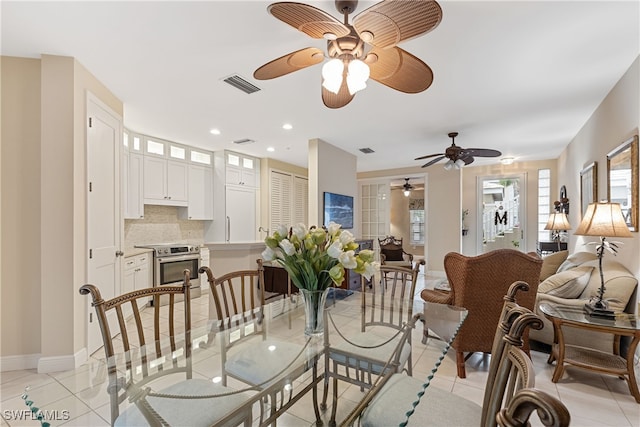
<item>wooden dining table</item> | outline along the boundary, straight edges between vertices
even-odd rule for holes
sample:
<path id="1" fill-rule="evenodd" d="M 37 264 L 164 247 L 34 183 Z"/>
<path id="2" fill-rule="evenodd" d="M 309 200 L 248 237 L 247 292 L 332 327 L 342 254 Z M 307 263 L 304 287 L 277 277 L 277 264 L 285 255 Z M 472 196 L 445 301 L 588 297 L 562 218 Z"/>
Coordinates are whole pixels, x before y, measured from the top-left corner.
<path id="1" fill-rule="evenodd" d="M 304 308 L 301 296 L 294 295 L 273 301 L 256 310 L 225 322 L 214 318 L 171 340 L 168 336 L 158 342 L 117 355 L 109 359 L 91 358 L 89 363 L 75 370 L 90 386 L 84 393 L 112 393 L 118 390 L 125 393 L 126 399 L 120 404 L 118 425 L 139 424 L 141 414 L 149 420 L 171 407 L 173 411 L 189 410 L 189 401 L 206 399 L 220 411 L 215 425 L 236 424 L 249 412 L 252 425 L 270 425 L 287 413 L 306 421 L 321 423 L 326 421 L 328 411 L 320 404 L 324 381 L 328 381 L 326 355 L 342 341 L 361 334 L 362 296 L 360 291 L 342 295 L 337 291 L 327 300 L 325 312 L 325 333 L 314 336 L 304 335 Z M 387 331 L 382 326 L 367 332 L 368 342 L 379 340 L 381 345 L 390 339 L 406 340 L 415 335 L 412 344 L 414 352 L 420 352 L 428 361 L 421 360 L 422 374 L 426 365 L 431 371 L 424 379 L 427 386 L 466 315 L 465 309 L 417 301 L 394 300 L 390 307 L 409 319 L 403 332 Z M 225 360 L 235 353 L 262 351 L 266 348 L 268 354 L 258 356 L 260 363 L 274 364 L 281 367 L 273 377 L 256 386 L 233 379 L 225 374 Z M 397 367 L 393 365 L 395 353 L 400 346 L 392 347 L 386 355 L 388 366 L 382 373 L 371 377 L 371 386 L 338 401 L 340 419 L 354 420 Z M 191 393 L 187 397 L 165 392 L 175 382 L 184 381 L 184 375 L 171 375 L 176 367 L 184 367 L 192 379 L 204 379 L 220 385 L 219 392 Z M 429 341 L 426 345 L 421 343 L 423 321 L 427 317 L 431 336 L 441 337 Z M 158 418 L 158 424 L 172 425 L 171 416 Z M 305 403 L 297 404 L 304 396 L 311 397 L 313 410 Z M 153 382 L 143 381 L 150 374 L 159 376 Z M 24 398 L 34 406 L 39 406 L 30 400 L 28 390 Z M 260 364 L 254 364 L 246 370 L 260 369 Z M 139 411 L 126 410 L 135 404 Z M 406 402 L 408 412 L 414 402 Z"/>

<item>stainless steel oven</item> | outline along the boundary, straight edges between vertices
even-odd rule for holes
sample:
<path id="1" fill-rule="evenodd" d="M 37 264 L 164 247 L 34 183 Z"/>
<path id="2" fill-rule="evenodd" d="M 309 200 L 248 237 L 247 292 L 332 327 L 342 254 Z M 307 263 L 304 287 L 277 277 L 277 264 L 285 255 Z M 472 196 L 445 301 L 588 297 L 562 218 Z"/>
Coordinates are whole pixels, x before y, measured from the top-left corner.
<path id="1" fill-rule="evenodd" d="M 183 281 L 183 272 L 186 268 L 190 271 L 191 297 L 196 298 L 201 296 L 200 278 L 198 272 L 200 265 L 200 248 L 197 246 L 192 246 L 184 244 L 160 244 L 156 245 L 141 245 L 136 247 L 153 248 L 154 262 L 153 287 L 172 285 L 170 286 L 180 285 Z M 166 304 L 166 301 L 161 301 L 161 305 Z"/>

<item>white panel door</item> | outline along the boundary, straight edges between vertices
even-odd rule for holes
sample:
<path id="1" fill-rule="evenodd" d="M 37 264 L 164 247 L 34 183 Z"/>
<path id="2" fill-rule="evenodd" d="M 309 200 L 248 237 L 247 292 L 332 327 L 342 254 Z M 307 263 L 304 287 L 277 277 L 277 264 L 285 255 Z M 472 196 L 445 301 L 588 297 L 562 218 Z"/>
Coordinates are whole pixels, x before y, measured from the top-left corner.
<path id="1" fill-rule="evenodd" d="M 88 179 L 87 208 L 87 239 L 89 251 L 87 282 L 98 287 L 104 300 L 112 298 L 121 292 L 122 261 L 120 249 L 123 230 L 120 202 L 120 171 L 122 126 L 120 118 L 89 93 L 87 100 L 88 123 L 87 132 L 87 175 Z M 92 353 L 102 345 L 99 326 L 93 309 L 89 304 L 88 353 Z"/>
<path id="2" fill-rule="evenodd" d="M 252 188 L 226 186 L 226 224 L 227 228 L 226 241 L 231 242 L 252 242 L 256 241 L 256 191 Z"/>

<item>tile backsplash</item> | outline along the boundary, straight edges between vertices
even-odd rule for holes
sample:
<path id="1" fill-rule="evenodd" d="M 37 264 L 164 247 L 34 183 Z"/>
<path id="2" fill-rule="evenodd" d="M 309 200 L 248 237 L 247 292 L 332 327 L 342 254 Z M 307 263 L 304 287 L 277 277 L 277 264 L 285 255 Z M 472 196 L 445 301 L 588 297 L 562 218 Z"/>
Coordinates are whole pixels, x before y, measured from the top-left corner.
<path id="1" fill-rule="evenodd" d="M 204 221 L 179 219 L 179 209 L 187 209 L 170 206 L 144 205 L 144 219 L 138 219 L 125 220 L 124 230 L 125 250 L 130 249 L 137 245 L 165 243 L 173 243 L 177 242 L 193 244 L 198 246 L 204 244 Z"/>

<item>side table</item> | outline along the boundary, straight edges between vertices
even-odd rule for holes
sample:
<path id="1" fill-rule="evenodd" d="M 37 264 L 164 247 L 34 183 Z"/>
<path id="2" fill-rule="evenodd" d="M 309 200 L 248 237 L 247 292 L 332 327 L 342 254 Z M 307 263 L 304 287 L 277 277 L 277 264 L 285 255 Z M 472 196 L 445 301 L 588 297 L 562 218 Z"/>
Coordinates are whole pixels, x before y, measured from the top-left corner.
<path id="1" fill-rule="evenodd" d="M 615 319 L 608 319 L 588 316 L 582 308 L 557 306 L 544 303 L 539 306 L 546 318 L 552 322 L 554 329 L 554 340 L 548 363 L 557 362 L 552 379 L 555 384 L 562 376 L 565 364 L 597 372 L 618 376 L 626 380 L 630 391 L 636 402 L 640 404 L 640 394 L 634 371 L 634 357 L 635 351 L 640 341 L 640 318 L 633 314 L 623 313 L 617 313 Z M 604 333 L 614 334 L 614 345 L 611 353 L 565 343 L 563 333 L 563 327 L 570 327 Z M 625 359 L 620 354 L 620 336 L 628 336 L 633 337 Z"/>

